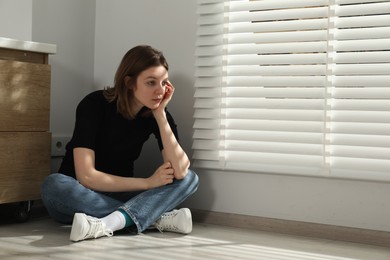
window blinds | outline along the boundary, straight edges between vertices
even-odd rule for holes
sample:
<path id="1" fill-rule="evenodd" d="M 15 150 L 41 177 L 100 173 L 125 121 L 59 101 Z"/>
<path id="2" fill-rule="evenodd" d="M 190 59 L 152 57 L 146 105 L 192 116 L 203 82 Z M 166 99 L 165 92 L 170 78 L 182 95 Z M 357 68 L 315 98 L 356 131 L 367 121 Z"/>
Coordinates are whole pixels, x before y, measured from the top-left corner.
<path id="1" fill-rule="evenodd" d="M 258 0 L 246 1 L 198 0 L 198 31 L 196 47 L 196 67 L 193 157 L 195 167 L 240 171 L 311 175 L 382 180 L 390 180 L 390 1 L 350 0 Z"/>

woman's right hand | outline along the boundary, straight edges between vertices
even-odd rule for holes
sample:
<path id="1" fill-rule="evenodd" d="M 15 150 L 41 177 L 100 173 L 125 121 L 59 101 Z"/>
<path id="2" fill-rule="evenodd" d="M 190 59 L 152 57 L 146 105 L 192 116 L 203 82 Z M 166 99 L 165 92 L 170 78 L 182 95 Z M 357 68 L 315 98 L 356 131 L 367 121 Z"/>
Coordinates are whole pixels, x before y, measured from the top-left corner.
<path id="1" fill-rule="evenodd" d="M 172 167 L 170 162 L 165 162 L 154 172 L 152 176 L 148 177 L 147 180 L 149 188 L 150 189 L 166 185 L 172 183 L 174 179 L 174 170 Z"/>

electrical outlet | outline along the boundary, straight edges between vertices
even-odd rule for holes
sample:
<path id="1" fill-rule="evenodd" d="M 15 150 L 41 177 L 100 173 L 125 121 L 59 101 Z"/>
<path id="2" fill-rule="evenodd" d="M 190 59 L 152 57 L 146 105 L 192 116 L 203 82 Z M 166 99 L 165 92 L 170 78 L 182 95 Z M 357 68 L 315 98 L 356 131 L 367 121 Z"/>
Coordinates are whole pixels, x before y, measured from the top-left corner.
<path id="1" fill-rule="evenodd" d="M 54 135 L 52 136 L 51 149 L 51 156 L 55 157 L 58 156 L 64 156 L 65 154 L 66 149 L 65 148 L 68 142 L 70 141 L 71 137 L 72 136 L 64 135 Z"/>

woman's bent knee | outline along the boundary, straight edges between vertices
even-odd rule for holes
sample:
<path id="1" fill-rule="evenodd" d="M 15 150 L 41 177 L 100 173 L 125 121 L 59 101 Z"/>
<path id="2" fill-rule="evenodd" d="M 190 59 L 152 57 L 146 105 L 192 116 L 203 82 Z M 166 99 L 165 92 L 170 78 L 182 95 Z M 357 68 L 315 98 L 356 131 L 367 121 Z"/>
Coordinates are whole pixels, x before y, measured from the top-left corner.
<path id="1" fill-rule="evenodd" d="M 45 196 L 46 196 L 53 192 L 57 193 L 60 192 L 61 186 L 60 184 L 64 182 L 64 180 L 62 180 L 68 176 L 58 173 L 54 173 L 52 174 L 51 174 L 45 178 L 41 186 L 41 194 Z"/>
<path id="2" fill-rule="evenodd" d="M 66 199 L 64 195 L 69 193 L 65 191 L 66 188 L 64 184 L 70 182 L 68 177 L 62 174 L 55 173 L 46 177 L 41 186 L 41 197 L 42 201 L 46 208 L 50 216 L 57 221 L 61 223 L 65 223 L 66 224 L 71 223 L 73 215 L 71 214 L 66 214 L 62 211 L 67 207 L 65 204 Z"/>
<path id="3" fill-rule="evenodd" d="M 199 185 L 199 178 L 197 174 L 192 170 L 188 169 L 188 171 L 186 177 L 183 179 L 187 186 L 195 192 L 197 189 Z"/>

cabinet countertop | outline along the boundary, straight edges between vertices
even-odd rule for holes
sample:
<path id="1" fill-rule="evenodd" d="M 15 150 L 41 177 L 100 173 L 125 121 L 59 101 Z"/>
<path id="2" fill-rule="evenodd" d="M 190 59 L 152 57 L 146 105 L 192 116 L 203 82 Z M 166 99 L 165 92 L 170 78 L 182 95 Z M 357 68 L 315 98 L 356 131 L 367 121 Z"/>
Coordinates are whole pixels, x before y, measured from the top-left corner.
<path id="1" fill-rule="evenodd" d="M 42 43 L 29 41 L 25 41 L 8 38 L 0 37 L 0 48 L 12 49 L 17 50 L 36 52 L 50 54 L 55 54 L 56 52 L 56 45 L 54 44 Z"/>

